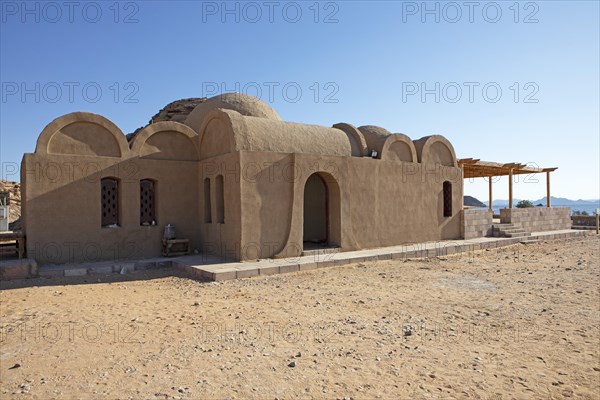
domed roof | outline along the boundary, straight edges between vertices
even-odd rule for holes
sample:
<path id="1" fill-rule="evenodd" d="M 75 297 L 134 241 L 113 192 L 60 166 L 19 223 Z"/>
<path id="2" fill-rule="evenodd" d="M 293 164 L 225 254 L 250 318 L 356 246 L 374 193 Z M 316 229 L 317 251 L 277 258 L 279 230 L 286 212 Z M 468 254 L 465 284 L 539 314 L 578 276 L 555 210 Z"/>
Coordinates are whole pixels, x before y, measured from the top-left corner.
<path id="1" fill-rule="evenodd" d="M 281 121 L 281 119 L 274 109 L 258 98 L 244 94 L 238 93 L 226 93 L 208 99 L 204 102 L 197 105 L 187 117 L 184 123 L 196 131 L 199 130 L 205 116 L 213 109 L 228 109 L 236 111 L 245 116 L 248 116 L 273 120 Z"/>
<path id="2" fill-rule="evenodd" d="M 392 134 L 391 132 L 390 132 L 386 129 L 378 126 L 372 125 L 367 125 L 363 126 L 360 126 L 358 129 L 364 134 L 368 134 L 374 136 L 379 136 L 386 137 Z"/>
<path id="3" fill-rule="evenodd" d="M 380 156 L 383 149 L 384 144 L 388 137 L 393 134 L 384 128 L 377 126 L 371 125 L 368 125 L 357 128 L 363 135 L 365 139 L 367 146 L 370 150 L 376 150 Z"/>

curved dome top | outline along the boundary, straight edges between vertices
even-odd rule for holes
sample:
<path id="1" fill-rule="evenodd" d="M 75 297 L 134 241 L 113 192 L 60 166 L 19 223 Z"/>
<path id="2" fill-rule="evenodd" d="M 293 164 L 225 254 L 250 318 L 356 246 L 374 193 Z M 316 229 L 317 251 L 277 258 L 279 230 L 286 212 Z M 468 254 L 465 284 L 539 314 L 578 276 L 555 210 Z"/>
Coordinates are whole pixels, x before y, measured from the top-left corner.
<path id="1" fill-rule="evenodd" d="M 281 119 L 274 109 L 258 98 L 244 94 L 238 93 L 226 93 L 208 99 L 204 102 L 197 105 L 187 117 L 184 123 L 194 129 L 197 133 L 205 116 L 213 109 L 227 109 L 236 111 L 245 116 L 248 116 L 280 121 Z"/>
<path id="2" fill-rule="evenodd" d="M 377 126 L 371 125 L 368 125 L 357 128 L 363 135 L 365 139 L 367 145 L 370 150 L 375 150 L 381 155 L 385 141 L 393 134 L 384 128 Z"/>
<path id="3" fill-rule="evenodd" d="M 358 128 L 363 134 L 367 134 L 371 136 L 375 136 L 386 137 L 392 134 L 391 132 L 390 132 L 386 129 L 378 126 L 372 125 L 364 125 L 366 126 L 361 126 Z"/>

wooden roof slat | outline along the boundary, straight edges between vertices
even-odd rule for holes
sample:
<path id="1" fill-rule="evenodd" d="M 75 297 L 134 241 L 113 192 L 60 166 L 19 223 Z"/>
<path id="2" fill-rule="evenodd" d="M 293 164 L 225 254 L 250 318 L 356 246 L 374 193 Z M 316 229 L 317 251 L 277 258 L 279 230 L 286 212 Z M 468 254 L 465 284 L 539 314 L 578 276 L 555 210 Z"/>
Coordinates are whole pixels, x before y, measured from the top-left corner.
<path id="1" fill-rule="evenodd" d="M 555 171 L 558 167 L 544 168 L 539 168 L 516 162 L 504 163 L 482 161 L 478 159 L 469 158 L 459 159 L 458 162 L 459 166 L 463 168 L 465 178 L 487 177 L 494 176 L 506 176 L 510 174 L 512 169 L 512 174 L 525 174 L 549 172 Z"/>

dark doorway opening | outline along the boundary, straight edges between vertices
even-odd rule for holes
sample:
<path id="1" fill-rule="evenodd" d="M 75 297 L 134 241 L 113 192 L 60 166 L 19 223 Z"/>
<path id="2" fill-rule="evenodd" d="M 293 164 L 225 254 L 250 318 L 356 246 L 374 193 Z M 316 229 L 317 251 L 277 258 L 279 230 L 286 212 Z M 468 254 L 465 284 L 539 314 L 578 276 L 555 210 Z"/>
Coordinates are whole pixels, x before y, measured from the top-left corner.
<path id="1" fill-rule="evenodd" d="M 315 173 L 309 177 L 306 183 L 304 191 L 304 230 L 303 235 L 304 247 L 321 247 L 327 245 L 329 241 L 328 222 L 328 192 L 326 183 L 320 175 Z"/>

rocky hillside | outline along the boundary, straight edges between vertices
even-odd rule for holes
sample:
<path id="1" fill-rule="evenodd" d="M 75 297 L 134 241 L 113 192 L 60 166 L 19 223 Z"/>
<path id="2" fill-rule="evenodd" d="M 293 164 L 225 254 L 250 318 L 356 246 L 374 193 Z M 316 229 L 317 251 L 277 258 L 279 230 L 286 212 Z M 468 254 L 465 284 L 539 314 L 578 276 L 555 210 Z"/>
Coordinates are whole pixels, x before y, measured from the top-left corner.
<path id="1" fill-rule="evenodd" d="M 473 207 L 486 207 L 486 205 L 477 199 L 471 196 L 465 195 L 464 198 L 464 206 Z"/>
<path id="2" fill-rule="evenodd" d="M 149 122 L 149 124 L 164 121 L 174 121 L 183 123 L 188 116 L 198 104 L 205 102 L 208 98 L 204 97 L 205 98 L 191 98 L 181 99 L 170 103 L 153 116 Z M 128 141 L 131 141 L 140 130 L 145 127 L 140 127 L 134 132 L 126 135 Z"/>
<path id="3" fill-rule="evenodd" d="M 0 180 L 0 192 L 9 192 L 10 199 L 9 208 L 9 221 L 11 230 L 19 230 L 20 228 L 21 205 L 21 201 L 20 184 L 15 182 Z"/>

